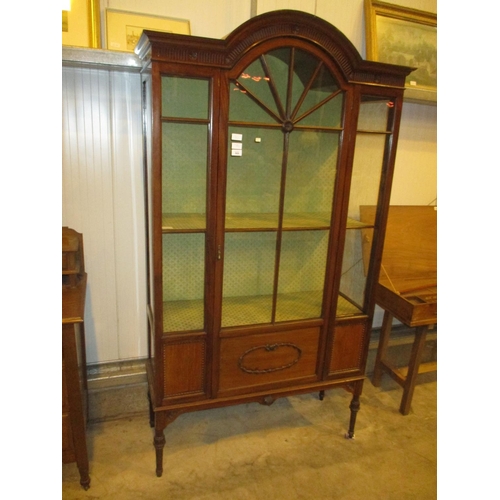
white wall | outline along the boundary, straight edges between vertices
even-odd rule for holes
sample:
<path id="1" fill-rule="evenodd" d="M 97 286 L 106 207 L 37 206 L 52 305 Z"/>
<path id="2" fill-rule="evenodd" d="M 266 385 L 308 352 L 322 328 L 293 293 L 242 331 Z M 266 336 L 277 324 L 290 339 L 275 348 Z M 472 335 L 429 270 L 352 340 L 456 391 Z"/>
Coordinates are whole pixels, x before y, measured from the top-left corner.
<path id="1" fill-rule="evenodd" d="M 85 316 L 87 359 L 90 363 L 147 356 L 146 336 L 144 220 L 142 166 L 141 87 L 139 74 L 86 68 L 62 67 L 62 162 L 63 166 L 62 185 L 62 224 L 83 233 L 85 265 L 88 276 Z"/>
<path id="2" fill-rule="evenodd" d="M 191 34 L 196 36 L 216 38 L 222 38 L 229 34 L 232 30 L 250 18 L 251 12 L 251 0 L 142 0 L 100 0 L 102 18 L 105 19 L 104 13 L 106 8 L 189 20 L 191 28 Z M 103 34 L 105 29 L 103 22 Z"/>
<path id="3" fill-rule="evenodd" d="M 87 362 L 96 363 L 145 357 L 147 353 L 146 329 L 142 181 L 142 155 L 140 109 L 140 79 L 136 73 L 65 67 L 63 71 L 63 223 L 83 233 L 87 271 L 89 275 L 86 310 Z M 303 10 L 321 17 L 333 24 L 347 36 L 364 57 L 365 53 L 363 0 L 182 0 L 178 1 L 152 0 L 100 0 L 103 37 L 105 42 L 105 11 L 109 8 L 190 20 L 192 35 L 222 38 L 253 15 L 276 9 L 289 8 Z M 436 105 L 406 103 L 404 107 L 391 204 L 434 204 L 437 194 L 437 140 Z M 393 3 L 436 13 L 436 0 L 392 0 Z M 380 316 L 376 316 L 375 325 L 380 324 Z"/>

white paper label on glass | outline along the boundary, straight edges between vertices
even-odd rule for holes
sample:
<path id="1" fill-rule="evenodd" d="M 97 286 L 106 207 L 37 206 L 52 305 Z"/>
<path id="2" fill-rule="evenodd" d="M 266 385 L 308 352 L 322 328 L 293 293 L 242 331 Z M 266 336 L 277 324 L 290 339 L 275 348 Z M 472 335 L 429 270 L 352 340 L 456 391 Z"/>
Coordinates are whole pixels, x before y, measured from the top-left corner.
<path id="1" fill-rule="evenodd" d="M 231 152 L 231 156 L 242 156 L 242 150 L 240 149 L 232 149 Z"/>
<path id="2" fill-rule="evenodd" d="M 233 142 L 231 148 L 232 146 L 232 150 L 241 150 L 242 148 L 242 143 L 237 142 Z"/>
<path id="3" fill-rule="evenodd" d="M 234 133 L 232 133 L 231 138 L 232 141 L 242 141 L 242 134 Z"/>

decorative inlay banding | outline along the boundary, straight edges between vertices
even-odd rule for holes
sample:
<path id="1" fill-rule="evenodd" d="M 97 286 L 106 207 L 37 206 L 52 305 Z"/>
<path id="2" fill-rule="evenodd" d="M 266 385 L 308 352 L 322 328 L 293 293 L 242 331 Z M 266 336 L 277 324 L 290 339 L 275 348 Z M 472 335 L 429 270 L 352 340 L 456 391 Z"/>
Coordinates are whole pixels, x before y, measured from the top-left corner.
<path id="1" fill-rule="evenodd" d="M 301 359 L 302 351 L 299 347 L 292 343 L 277 343 L 273 344 L 269 344 L 253 347 L 244 352 L 240 357 L 238 361 L 238 367 L 244 372 L 250 374 L 266 374 L 287 369 L 295 365 Z M 265 366 L 265 364 L 274 362 L 272 361 L 281 363 L 277 366 Z M 266 356 L 267 353 L 272 353 L 277 356 Z M 281 364 L 285 361 L 288 361 L 284 364 Z"/>

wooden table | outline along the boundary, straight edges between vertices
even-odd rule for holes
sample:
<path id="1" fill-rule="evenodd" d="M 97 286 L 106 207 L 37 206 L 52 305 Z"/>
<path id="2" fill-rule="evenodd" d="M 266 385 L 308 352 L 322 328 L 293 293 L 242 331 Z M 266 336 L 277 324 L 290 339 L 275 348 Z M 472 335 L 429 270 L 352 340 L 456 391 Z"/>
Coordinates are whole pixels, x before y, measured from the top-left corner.
<path id="1" fill-rule="evenodd" d="M 65 239 L 65 228 L 63 228 L 63 275 L 62 298 L 62 459 L 63 463 L 76 462 L 80 475 L 80 483 L 86 491 L 90 486 L 89 467 L 86 439 L 87 401 L 87 388 L 84 323 L 84 311 L 87 276 L 82 267 L 75 274 L 73 265 L 66 265 L 70 260 L 64 251 L 74 244 L 74 240 L 71 235 Z M 68 252 L 74 252 L 74 245 Z M 78 249 L 83 255 L 83 248 Z"/>
<path id="2" fill-rule="evenodd" d="M 374 369 L 373 384 L 380 387 L 382 373 L 387 372 L 403 389 L 403 395 L 400 406 L 400 412 L 406 416 L 409 412 L 418 374 L 437 370 L 437 362 L 421 363 L 428 329 L 437 323 L 437 212 L 435 206 L 390 206 L 379 282 L 376 288 L 376 302 L 384 311 L 384 315 Z M 415 328 L 415 336 L 408 365 L 404 367 L 398 367 L 389 361 L 387 353 L 392 325 L 394 317 L 409 328 Z M 374 207 L 361 207 L 361 218 L 366 222 L 374 217 Z M 368 251 L 369 238 L 365 243 Z"/>

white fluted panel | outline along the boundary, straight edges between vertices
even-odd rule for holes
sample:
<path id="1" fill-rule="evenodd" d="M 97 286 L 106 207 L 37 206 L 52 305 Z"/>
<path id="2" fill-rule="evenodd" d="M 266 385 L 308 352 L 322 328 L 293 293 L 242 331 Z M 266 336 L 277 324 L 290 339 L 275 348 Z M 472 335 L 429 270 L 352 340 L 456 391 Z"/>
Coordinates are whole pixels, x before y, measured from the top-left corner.
<path id="1" fill-rule="evenodd" d="M 141 98 L 140 77 L 137 73 L 76 67 L 63 67 L 62 97 L 63 191 L 63 224 L 83 233 L 88 286 L 85 317 L 88 363 L 94 363 L 142 357 L 146 356 L 145 272 L 144 249 L 141 117 Z"/>

